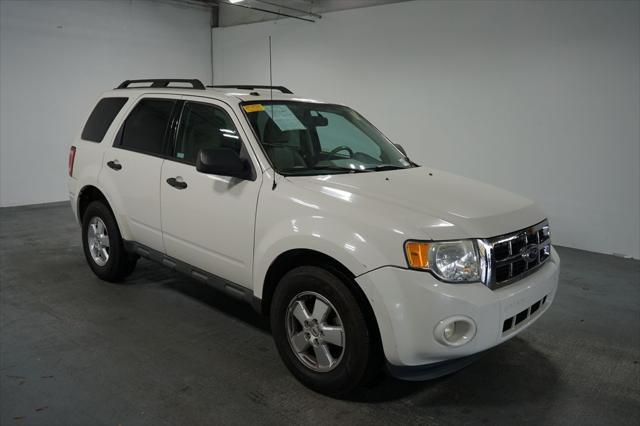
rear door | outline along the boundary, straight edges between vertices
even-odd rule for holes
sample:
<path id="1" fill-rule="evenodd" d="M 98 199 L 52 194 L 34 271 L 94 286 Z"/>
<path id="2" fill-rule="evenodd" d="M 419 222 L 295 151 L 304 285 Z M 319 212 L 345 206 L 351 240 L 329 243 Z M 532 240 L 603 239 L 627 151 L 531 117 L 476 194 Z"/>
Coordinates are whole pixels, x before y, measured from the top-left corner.
<path id="1" fill-rule="evenodd" d="M 174 149 L 162 166 L 161 197 L 163 237 L 167 254 L 198 268 L 251 289 L 255 217 L 258 194 L 262 178 L 257 162 L 249 146 L 243 142 L 247 140 L 235 113 L 224 103 L 209 99 L 184 97 Z M 254 171 L 254 181 L 199 173 L 195 167 L 196 156 L 200 148 L 224 148 L 233 149 L 251 163 Z"/>
<path id="2" fill-rule="evenodd" d="M 180 97 L 168 95 L 148 95 L 140 98 L 121 126 L 112 146 L 106 150 L 103 159 L 103 166 L 99 179 L 101 185 L 111 197 L 121 219 L 129 229 L 132 240 L 158 251 L 165 252 L 162 238 L 160 208 L 160 177 L 171 131 L 169 124 L 173 110 Z"/>

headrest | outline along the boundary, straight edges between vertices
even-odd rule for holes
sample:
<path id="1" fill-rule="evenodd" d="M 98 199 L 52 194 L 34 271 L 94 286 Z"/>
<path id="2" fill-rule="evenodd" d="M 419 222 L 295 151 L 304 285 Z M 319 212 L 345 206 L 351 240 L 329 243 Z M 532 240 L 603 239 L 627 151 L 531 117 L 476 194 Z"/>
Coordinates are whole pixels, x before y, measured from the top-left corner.
<path id="1" fill-rule="evenodd" d="M 275 122 L 270 118 L 265 127 L 263 139 L 264 143 L 275 144 L 285 144 L 289 141 L 289 136 L 285 132 L 281 131 Z"/>

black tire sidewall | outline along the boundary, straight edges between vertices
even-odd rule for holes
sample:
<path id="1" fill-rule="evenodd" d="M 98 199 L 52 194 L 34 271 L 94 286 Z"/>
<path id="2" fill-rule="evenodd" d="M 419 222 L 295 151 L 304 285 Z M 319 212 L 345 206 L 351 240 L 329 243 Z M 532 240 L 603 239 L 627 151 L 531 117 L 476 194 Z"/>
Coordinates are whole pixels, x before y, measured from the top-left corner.
<path id="1" fill-rule="evenodd" d="M 132 271 L 131 258 L 124 248 L 118 225 L 111 211 L 106 205 L 99 201 L 93 201 L 87 208 L 84 213 L 82 223 L 82 240 L 84 253 L 88 264 L 95 274 L 100 278 L 107 281 L 120 281 L 125 275 L 126 270 Z M 90 253 L 87 236 L 90 220 L 95 217 L 99 217 L 105 224 L 109 238 L 109 258 L 106 264 L 103 266 L 98 265 L 93 259 Z"/>
<path id="2" fill-rule="evenodd" d="M 284 363 L 296 378 L 308 387 L 321 393 L 333 396 L 344 396 L 362 383 L 366 376 L 371 356 L 373 340 L 364 315 L 356 299 L 346 285 L 343 278 L 323 268 L 312 266 L 304 266 L 292 270 L 283 277 L 276 289 L 271 309 L 271 329 L 277 348 Z M 329 372 L 317 372 L 308 368 L 298 359 L 290 345 L 286 329 L 286 311 L 292 299 L 297 295 L 306 291 L 313 291 L 328 299 L 338 312 L 343 324 L 345 335 L 345 351 L 339 365 Z"/>

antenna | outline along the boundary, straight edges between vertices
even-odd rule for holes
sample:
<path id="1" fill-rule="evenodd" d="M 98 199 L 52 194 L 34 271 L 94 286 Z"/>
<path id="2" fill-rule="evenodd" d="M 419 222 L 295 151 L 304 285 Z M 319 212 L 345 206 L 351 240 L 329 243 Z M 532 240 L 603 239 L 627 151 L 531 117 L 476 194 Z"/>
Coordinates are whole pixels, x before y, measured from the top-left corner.
<path id="1" fill-rule="evenodd" d="M 272 53 L 271 40 L 271 36 L 269 36 L 269 70 L 270 76 L 269 74 L 270 80 L 270 100 L 273 101 L 273 90 L 272 69 Z"/>
<path id="2" fill-rule="evenodd" d="M 271 105 L 270 103 L 271 111 L 271 116 L 272 120 L 274 119 L 273 114 L 273 91 L 272 68 L 272 50 L 271 35 L 269 35 L 269 77 L 270 95 Z M 273 178 L 272 191 L 276 189 L 277 184 L 276 179 L 276 173 L 274 168 L 273 170 Z"/>

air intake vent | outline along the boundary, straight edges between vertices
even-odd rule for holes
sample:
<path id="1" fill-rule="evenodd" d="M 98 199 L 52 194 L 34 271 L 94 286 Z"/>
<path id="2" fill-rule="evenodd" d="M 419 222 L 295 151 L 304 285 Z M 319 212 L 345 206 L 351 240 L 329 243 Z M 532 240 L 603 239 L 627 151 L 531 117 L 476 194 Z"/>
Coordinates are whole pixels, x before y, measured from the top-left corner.
<path id="1" fill-rule="evenodd" d="M 547 300 L 547 295 L 544 298 L 536 302 L 528 308 L 520 312 L 516 315 L 512 317 L 508 318 L 503 322 L 503 326 L 502 333 L 504 334 L 511 330 L 516 328 L 524 324 L 530 320 L 541 308 L 545 304 Z"/>

